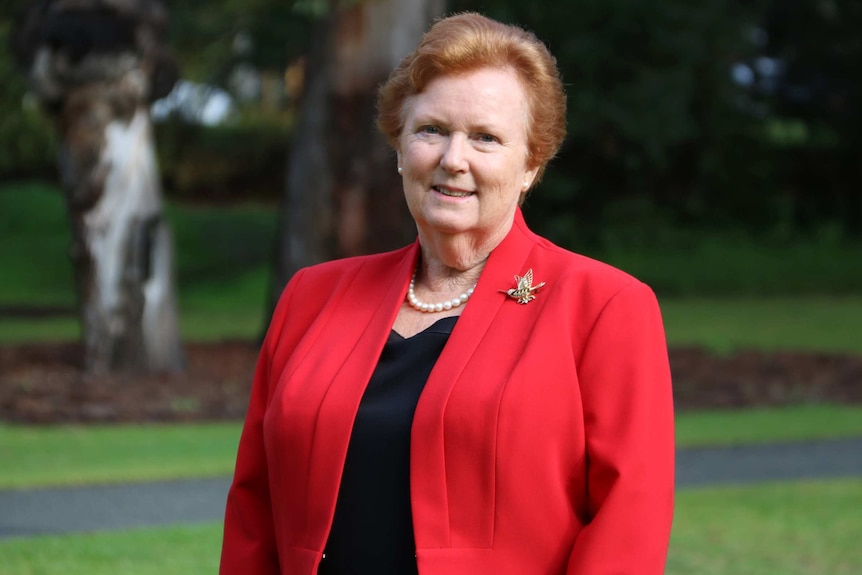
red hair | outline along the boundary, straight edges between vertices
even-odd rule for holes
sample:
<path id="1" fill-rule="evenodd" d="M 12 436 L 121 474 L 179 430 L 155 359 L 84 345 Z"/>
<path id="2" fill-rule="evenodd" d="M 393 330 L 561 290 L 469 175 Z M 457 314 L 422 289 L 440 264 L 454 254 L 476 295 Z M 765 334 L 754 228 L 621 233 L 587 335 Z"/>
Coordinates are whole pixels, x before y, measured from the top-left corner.
<path id="1" fill-rule="evenodd" d="M 566 97 L 555 60 L 546 47 L 534 34 L 516 26 L 501 23 L 476 13 L 467 12 L 439 20 L 426 32 L 417 48 L 396 67 L 378 93 L 378 127 L 395 148 L 404 126 L 404 106 L 409 97 L 421 92 L 434 79 L 441 76 L 467 72 L 486 67 L 508 68 L 515 72 L 526 92 L 529 112 L 527 127 L 528 165 L 532 168 L 538 168 L 536 182 L 540 179 L 547 164 L 559 150 L 566 133 Z"/>

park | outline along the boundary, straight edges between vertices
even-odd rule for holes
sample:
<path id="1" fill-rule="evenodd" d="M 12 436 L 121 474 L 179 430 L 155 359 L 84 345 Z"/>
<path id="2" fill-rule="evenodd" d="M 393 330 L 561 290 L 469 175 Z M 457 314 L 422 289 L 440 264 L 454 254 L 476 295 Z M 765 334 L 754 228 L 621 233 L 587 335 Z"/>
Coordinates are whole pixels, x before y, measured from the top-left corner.
<path id="1" fill-rule="evenodd" d="M 532 227 L 561 246 L 618 267 L 653 287 L 661 307 L 673 379 L 678 487 L 666 574 L 855 574 L 862 570 L 858 508 L 862 500 L 862 171 L 862 118 L 853 103 L 862 97 L 862 49 L 852 41 L 862 13 L 836 2 L 774 2 L 723 10 L 716 1 L 693 6 L 680 0 L 653 9 L 622 0 L 573 8 L 543 1 L 544 11 L 502 0 L 452 3 L 445 10 L 472 9 L 529 26 L 557 52 L 569 96 L 569 137 L 522 209 Z M 231 2 L 215 2 L 204 19 L 194 1 L 166 2 L 172 25 L 163 37 L 176 60 L 178 77 L 230 93 L 232 112 L 212 124 L 180 107 L 159 118 L 153 103 L 153 139 L 163 203 L 158 225 L 171 230 L 176 298 L 176 363 L 166 369 L 92 356 L 87 337 L 99 330 L 82 320 L 82 286 L 71 247 L 81 232 L 59 152 L 70 147 L 49 104 L 37 103 L 26 73 L 9 50 L 25 0 L 0 11 L 0 76 L 7 87 L 0 99 L 0 422 L 0 574 L 204 574 L 218 570 L 225 485 L 230 479 L 259 349 L 278 293 L 292 272 L 308 262 L 397 247 L 415 236 L 399 212 L 371 197 L 374 186 L 398 186 L 395 173 L 379 174 L 380 155 L 355 123 L 371 123 L 371 113 L 331 114 L 332 134 L 308 134 L 301 93 L 316 78 L 309 48 L 315 37 L 336 42 L 318 3 L 256 1 L 237 17 Z M 114 489 L 140 502 L 141 514 L 95 524 L 30 515 L 31 502 L 88 493 L 94 506 Z M 151 501 L 172 502 L 145 489 L 177 484 L 179 499 L 200 490 L 202 512 L 153 514 Z M 320 167 L 307 156 L 320 140 L 350 142 Z M 333 189 L 306 197 L 315 168 L 333 171 Z M 336 167 L 348 155 L 375 167 L 360 178 Z M 356 230 L 338 226 L 353 201 L 365 206 Z M 363 2 L 327 15 L 350 21 Z M 285 251 L 300 235 L 311 248 L 302 254 Z M 415 1 L 397 9 L 430 11 L 434 3 Z M 363 97 L 353 94 L 332 104 L 359 107 Z M 342 195 L 352 177 L 360 196 Z M 93 507 L 92 518 L 111 515 Z"/>

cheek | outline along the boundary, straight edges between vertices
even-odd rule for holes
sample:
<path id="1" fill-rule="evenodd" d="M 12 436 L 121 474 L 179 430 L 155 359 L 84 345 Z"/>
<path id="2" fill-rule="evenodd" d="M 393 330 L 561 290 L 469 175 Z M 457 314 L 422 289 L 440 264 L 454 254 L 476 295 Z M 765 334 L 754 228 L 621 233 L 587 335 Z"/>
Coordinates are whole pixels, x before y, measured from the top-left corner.
<path id="1" fill-rule="evenodd" d="M 435 165 L 435 152 L 433 148 L 429 146 L 415 145 L 406 149 L 404 157 L 406 162 L 418 170 L 425 170 Z"/>

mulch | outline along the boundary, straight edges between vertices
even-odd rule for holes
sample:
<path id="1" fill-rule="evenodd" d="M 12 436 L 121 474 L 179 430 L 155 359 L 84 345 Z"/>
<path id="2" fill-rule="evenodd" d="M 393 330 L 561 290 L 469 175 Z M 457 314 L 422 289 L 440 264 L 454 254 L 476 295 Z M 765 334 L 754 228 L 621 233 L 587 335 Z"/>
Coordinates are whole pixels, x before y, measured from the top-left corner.
<path id="1" fill-rule="evenodd" d="M 82 373 L 83 351 L 81 345 L 68 343 L 49 343 L 0 346 L 0 421 L 33 424 L 168 422 L 241 420 L 245 412 L 258 351 L 257 343 L 246 341 L 227 341 L 214 343 L 190 343 L 185 346 L 187 369 L 180 374 L 89 376 Z M 670 353 L 676 409 L 682 410 L 771 406 L 818 402 L 862 404 L 862 356 L 801 352 L 764 352 L 749 350 L 723 355 L 696 348 L 671 348 Z"/>

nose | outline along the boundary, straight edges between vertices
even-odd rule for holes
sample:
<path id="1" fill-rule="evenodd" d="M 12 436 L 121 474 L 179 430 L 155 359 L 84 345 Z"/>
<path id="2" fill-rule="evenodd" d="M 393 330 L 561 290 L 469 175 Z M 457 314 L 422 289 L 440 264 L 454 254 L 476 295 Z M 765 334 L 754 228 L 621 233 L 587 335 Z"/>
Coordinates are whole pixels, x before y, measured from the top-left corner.
<path id="1" fill-rule="evenodd" d="M 463 172 L 467 170 L 467 163 L 466 148 L 468 144 L 466 135 L 456 132 L 452 132 L 447 140 L 440 162 L 441 167 L 447 171 L 453 173 Z"/>

